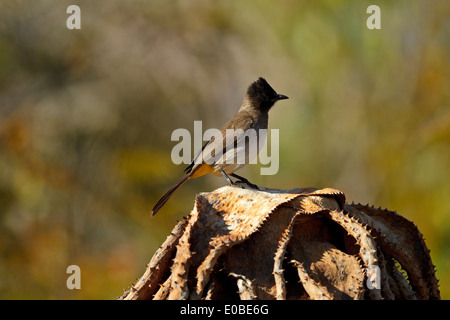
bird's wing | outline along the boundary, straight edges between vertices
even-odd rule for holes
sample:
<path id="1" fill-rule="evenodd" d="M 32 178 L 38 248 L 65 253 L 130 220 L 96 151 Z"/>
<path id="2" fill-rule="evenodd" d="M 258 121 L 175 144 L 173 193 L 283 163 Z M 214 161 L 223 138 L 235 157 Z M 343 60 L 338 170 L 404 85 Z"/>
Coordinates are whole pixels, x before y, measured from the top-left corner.
<path id="1" fill-rule="evenodd" d="M 199 163 L 204 162 L 210 164 L 216 163 L 222 159 L 225 153 L 227 158 L 234 156 L 234 148 L 245 149 L 245 137 L 249 134 L 247 130 L 253 127 L 255 122 L 252 116 L 247 113 L 241 112 L 237 114 L 228 122 L 224 126 L 221 130 L 217 132 L 218 136 L 213 136 L 204 147 L 201 153 L 194 160 L 194 162 Z M 233 161 L 230 158 L 229 161 Z"/>

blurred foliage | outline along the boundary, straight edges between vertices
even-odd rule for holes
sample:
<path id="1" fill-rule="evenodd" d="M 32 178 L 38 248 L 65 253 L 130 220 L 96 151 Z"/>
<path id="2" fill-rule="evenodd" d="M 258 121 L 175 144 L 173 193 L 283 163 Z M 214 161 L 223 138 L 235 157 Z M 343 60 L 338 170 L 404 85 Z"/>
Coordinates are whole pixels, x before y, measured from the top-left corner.
<path id="1" fill-rule="evenodd" d="M 116 298 L 145 270 L 145 265 L 177 220 L 191 210 L 195 193 L 212 190 L 226 182 L 222 178 L 206 177 L 190 181 L 178 191 L 156 217 L 149 219 L 149 211 L 159 198 L 181 174 L 184 167 L 172 164 L 169 153 L 176 143 L 170 140 L 171 132 L 178 127 L 193 130 L 193 120 L 203 120 L 203 128 L 220 127 L 239 107 L 247 86 L 259 76 L 265 76 L 276 90 L 291 97 L 271 110 L 270 128 L 280 128 L 280 170 L 276 176 L 260 176 L 258 165 L 242 169 L 240 173 L 256 184 L 287 189 L 294 187 L 333 187 L 345 192 L 348 201 L 367 203 L 395 210 L 416 223 L 424 235 L 436 265 L 443 298 L 450 298 L 450 89 L 450 2 L 442 0 L 355 1 L 205 1 L 130 0 L 76 1 L 81 8 L 82 30 L 67 30 L 66 25 L 68 1 L 0 1 L 0 299 Z M 368 30 L 366 9 L 372 3 L 381 7 L 382 30 Z M 81 267 L 81 290 L 68 290 L 66 269 L 71 263 Z"/>

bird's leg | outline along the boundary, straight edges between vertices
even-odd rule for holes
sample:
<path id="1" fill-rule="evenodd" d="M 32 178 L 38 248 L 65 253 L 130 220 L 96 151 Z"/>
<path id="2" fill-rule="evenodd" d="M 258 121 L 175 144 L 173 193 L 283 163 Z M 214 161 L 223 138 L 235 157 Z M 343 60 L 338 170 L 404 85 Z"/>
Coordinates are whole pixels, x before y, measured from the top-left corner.
<path id="1" fill-rule="evenodd" d="M 228 182 L 230 185 L 234 186 L 235 184 L 222 169 L 219 169 L 220 172 Z"/>
<path id="2" fill-rule="evenodd" d="M 238 180 L 246 184 L 252 188 L 258 190 L 259 190 L 259 187 L 256 185 L 251 183 L 245 178 L 238 175 L 234 173 L 229 174 L 235 178 L 240 179 Z"/>

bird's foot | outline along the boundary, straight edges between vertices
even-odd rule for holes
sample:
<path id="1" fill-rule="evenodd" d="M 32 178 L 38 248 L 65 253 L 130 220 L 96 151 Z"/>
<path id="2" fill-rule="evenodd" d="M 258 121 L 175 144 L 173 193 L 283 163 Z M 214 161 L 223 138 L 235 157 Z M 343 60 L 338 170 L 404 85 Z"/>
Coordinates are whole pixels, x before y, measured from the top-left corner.
<path id="1" fill-rule="evenodd" d="M 249 182 L 249 181 L 245 179 L 245 180 L 240 179 L 236 181 L 235 180 L 234 185 L 242 187 L 241 185 L 244 184 L 248 186 L 253 189 L 258 190 L 260 190 L 258 186 Z"/>

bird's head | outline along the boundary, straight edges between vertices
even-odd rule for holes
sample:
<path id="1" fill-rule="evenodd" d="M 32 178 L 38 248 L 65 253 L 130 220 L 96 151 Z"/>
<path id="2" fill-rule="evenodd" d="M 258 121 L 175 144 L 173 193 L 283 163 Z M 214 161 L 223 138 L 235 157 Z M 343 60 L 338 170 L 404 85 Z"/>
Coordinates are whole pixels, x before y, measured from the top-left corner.
<path id="1" fill-rule="evenodd" d="M 270 86 L 264 78 L 260 77 L 248 87 L 247 96 L 251 103 L 253 107 L 257 108 L 262 111 L 269 111 L 271 107 L 275 104 L 275 102 L 279 100 L 288 99 L 286 95 L 279 94 Z"/>

